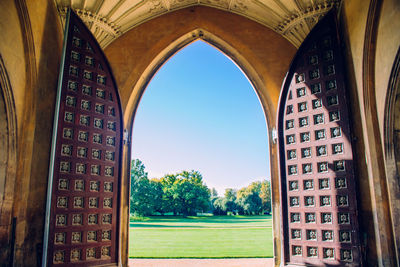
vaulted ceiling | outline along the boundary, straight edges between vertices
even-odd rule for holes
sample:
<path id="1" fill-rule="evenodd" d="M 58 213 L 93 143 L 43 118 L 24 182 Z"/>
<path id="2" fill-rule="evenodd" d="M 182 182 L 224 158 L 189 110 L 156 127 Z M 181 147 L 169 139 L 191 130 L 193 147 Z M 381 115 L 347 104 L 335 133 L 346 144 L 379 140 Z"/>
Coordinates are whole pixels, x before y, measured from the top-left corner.
<path id="1" fill-rule="evenodd" d="M 199 5 L 208 6 L 216 8 L 241 15 L 258 22 L 270 28 L 291 42 L 294 46 L 298 47 L 319 19 L 334 6 L 338 6 L 341 0 L 95 0 L 55 0 L 61 18 L 64 22 L 67 8 L 70 7 L 74 10 L 88 26 L 103 48 L 132 28 L 155 17 L 180 9 L 191 6 Z"/>

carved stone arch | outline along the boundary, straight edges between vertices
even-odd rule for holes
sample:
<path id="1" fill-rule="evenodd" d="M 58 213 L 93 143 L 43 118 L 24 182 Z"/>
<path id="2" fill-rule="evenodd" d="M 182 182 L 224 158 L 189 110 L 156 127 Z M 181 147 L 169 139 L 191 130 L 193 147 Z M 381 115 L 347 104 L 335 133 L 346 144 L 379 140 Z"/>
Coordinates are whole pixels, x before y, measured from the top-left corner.
<path id="1" fill-rule="evenodd" d="M 267 125 L 269 141 L 269 158 L 271 169 L 272 212 L 274 224 L 273 234 L 274 236 L 274 256 L 276 266 L 280 264 L 280 245 L 281 236 L 279 220 L 280 207 L 279 190 L 279 179 L 277 171 L 277 146 L 274 140 L 275 110 L 275 106 L 271 99 L 265 92 L 268 92 L 264 82 L 256 70 L 241 53 L 228 43 L 221 38 L 214 34 L 201 28 L 198 28 L 185 34 L 171 43 L 158 54 L 147 67 L 134 86 L 124 111 L 124 124 L 129 133 L 133 126 L 135 116 L 140 100 L 152 78 L 163 65 L 175 54 L 188 45 L 196 41 L 201 40 L 214 47 L 230 58 L 242 71 L 253 87 L 262 107 Z M 127 253 L 128 240 L 127 236 L 129 224 L 129 190 L 124 190 L 121 196 L 122 200 L 121 229 L 121 241 L 122 260 L 127 259 L 128 255 L 124 255 L 125 250 Z M 131 157 L 131 146 L 124 146 L 123 157 L 123 166 L 122 174 L 129 173 L 129 169 Z M 123 188 L 130 189 L 129 182 L 130 175 L 122 176 L 122 182 Z"/>
<path id="2" fill-rule="evenodd" d="M 125 130 L 131 130 L 134 115 L 145 87 L 162 64 L 171 56 L 181 48 L 199 38 L 200 30 L 202 31 L 201 39 L 218 48 L 234 60 L 241 67 L 253 84 L 263 106 L 270 132 L 270 140 L 273 141 L 276 112 L 279 100 L 281 85 L 296 49 L 292 44 L 271 29 L 241 16 L 214 8 L 201 6 L 180 9 L 154 18 L 131 29 L 105 48 L 105 53 L 113 69 L 121 98 Z M 123 265 L 127 264 L 128 254 L 129 182 L 130 154 L 131 150 L 128 145 L 123 147 L 122 161 L 121 200 L 120 218 L 121 222 L 120 242 L 121 261 Z M 274 241 L 276 265 L 280 265 L 281 253 L 281 236 L 279 220 L 280 208 L 277 157 L 277 145 L 270 141 L 270 153 L 274 225 Z"/>
<path id="3" fill-rule="evenodd" d="M 388 86 L 385 107 L 384 134 L 384 144 L 386 175 L 388 188 L 392 222 L 394 237 L 396 258 L 398 262 L 400 255 L 400 207 L 398 204 L 400 200 L 400 49 L 399 49 L 395 58 Z"/>
<path id="4" fill-rule="evenodd" d="M 8 244 L 0 250 L 0 259 L 10 259 L 12 253 L 10 244 L 11 240 L 12 211 L 14 200 L 14 189 L 16 172 L 17 156 L 17 149 L 16 144 L 17 132 L 16 117 L 15 104 L 11 86 L 5 66 L 2 58 L 0 54 L 0 215 L 0 244 Z"/>
<path id="5" fill-rule="evenodd" d="M 137 93 L 132 93 L 129 98 L 124 116 L 124 121 L 128 128 L 133 125 L 134 114 L 138 105 L 138 103 L 151 79 L 164 64 L 174 55 L 186 46 L 196 41 L 201 40 L 214 47 L 227 56 L 240 68 L 253 87 L 259 99 L 264 111 L 268 127 L 270 128 L 274 127 L 275 119 L 275 108 L 271 100 L 261 93 L 266 90 L 265 85 L 254 68 L 246 59 L 242 54 L 221 38 L 214 34 L 201 28 L 198 28 L 178 38 L 161 51 L 152 61 L 141 75 L 138 81 L 134 86 L 132 91 Z"/>

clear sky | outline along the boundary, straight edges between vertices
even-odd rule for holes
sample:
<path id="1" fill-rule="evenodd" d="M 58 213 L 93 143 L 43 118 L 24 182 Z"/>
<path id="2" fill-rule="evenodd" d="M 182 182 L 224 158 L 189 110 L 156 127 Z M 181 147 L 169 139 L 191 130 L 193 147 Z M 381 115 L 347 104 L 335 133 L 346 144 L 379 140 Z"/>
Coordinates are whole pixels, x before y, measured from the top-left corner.
<path id="1" fill-rule="evenodd" d="M 159 178 L 168 173 L 175 173 L 185 170 L 197 170 L 201 172 L 205 182 L 209 188 L 215 187 L 221 196 L 226 188 L 241 188 L 256 180 L 269 179 L 268 135 L 264 114 L 258 98 L 252 86 L 244 74 L 229 58 L 213 47 L 201 41 L 197 41 L 184 48 L 166 62 L 154 76 L 147 88 L 142 98 L 134 121 L 132 141 L 132 157 L 143 161 L 150 178 Z"/>

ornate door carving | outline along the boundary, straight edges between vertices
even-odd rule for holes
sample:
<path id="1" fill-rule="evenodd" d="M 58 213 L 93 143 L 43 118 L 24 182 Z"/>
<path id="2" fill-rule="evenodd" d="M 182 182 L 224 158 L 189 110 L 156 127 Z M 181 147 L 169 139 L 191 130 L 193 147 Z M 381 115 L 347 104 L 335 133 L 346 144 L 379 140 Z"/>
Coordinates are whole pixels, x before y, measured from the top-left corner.
<path id="1" fill-rule="evenodd" d="M 311 32 L 298 51 L 283 86 L 278 114 L 278 131 L 282 211 L 284 260 L 284 264 L 309 264 L 317 266 L 360 266 L 359 236 L 351 138 L 351 131 L 344 78 L 343 61 L 338 38 L 335 15 L 332 11 Z"/>
<path id="2" fill-rule="evenodd" d="M 90 32 L 79 18 L 72 11 L 67 15 L 66 26 L 63 73 L 60 80 L 61 86 L 59 111 L 56 138 L 54 154 L 54 166 L 52 174 L 51 202 L 48 237 L 47 266 L 84 266 L 110 264 L 116 264 L 118 260 L 119 217 L 118 212 L 120 177 L 120 159 L 122 136 L 122 127 L 120 101 L 115 83 L 110 68 L 100 47 Z"/>

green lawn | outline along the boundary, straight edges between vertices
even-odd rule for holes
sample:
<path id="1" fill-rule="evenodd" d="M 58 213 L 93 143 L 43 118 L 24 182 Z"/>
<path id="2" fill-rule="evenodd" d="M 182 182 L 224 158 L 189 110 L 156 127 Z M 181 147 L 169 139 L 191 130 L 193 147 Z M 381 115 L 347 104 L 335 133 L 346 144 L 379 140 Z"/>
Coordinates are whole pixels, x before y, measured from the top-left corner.
<path id="1" fill-rule="evenodd" d="M 129 248 L 129 256 L 135 258 L 220 258 L 243 257 L 273 257 L 272 229 L 272 220 L 271 216 L 266 215 L 264 216 L 221 216 L 199 217 L 189 217 L 185 218 L 170 216 L 149 217 L 142 221 L 131 221 L 130 225 Z"/>

